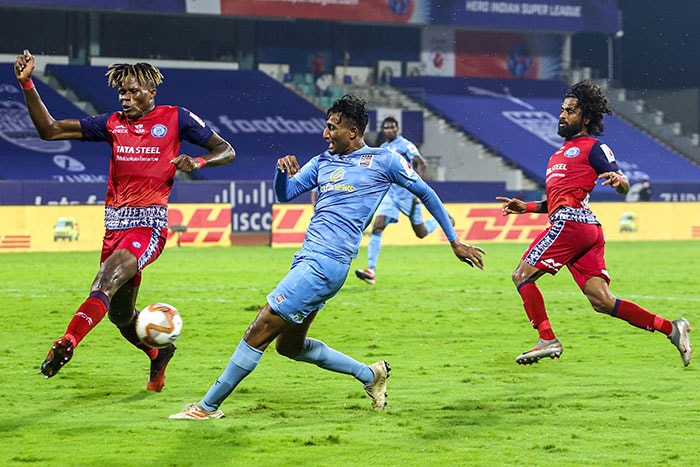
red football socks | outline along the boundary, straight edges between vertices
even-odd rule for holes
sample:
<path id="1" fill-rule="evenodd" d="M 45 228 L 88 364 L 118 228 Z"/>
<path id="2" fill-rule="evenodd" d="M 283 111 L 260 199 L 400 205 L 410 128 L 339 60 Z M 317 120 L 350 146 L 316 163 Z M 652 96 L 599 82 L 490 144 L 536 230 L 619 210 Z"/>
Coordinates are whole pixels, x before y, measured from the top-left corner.
<path id="1" fill-rule="evenodd" d="M 545 306 L 544 299 L 537 285 L 532 281 L 525 281 L 518 287 L 518 291 L 522 298 L 525 311 L 533 328 L 537 329 L 540 338 L 546 340 L 553 340 L 555 336 L 548 319 Z"/>
<path id="2" fill-rule="evenodd" d="M 611 315 L 623 320 L 636 327 L 651 331 L 658 331 L 670 336 L 672 330 L 672 325 L 670 321 L 654 314 L 634 303 L 626 300 L 617 299 L 615 306 Z"/>
<path id="3" fill-rule="evenodd" d="M 107 312 L 109 304 L 109 299 L 103 292 L 97 291 L 91 293 L 88 299 L 82 303 L 69 323 L 65 333 L 73 342 L 76 347 L 90 331 L 103 319 Z"/>

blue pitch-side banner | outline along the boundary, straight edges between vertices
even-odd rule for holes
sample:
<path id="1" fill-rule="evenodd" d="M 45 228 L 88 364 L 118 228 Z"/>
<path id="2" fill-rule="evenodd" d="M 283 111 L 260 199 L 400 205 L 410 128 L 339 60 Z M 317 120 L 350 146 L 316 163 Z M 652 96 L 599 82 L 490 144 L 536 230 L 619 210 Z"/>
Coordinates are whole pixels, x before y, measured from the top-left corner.
<path id="1" fill-rule="evenodd" d="M 109 164 L 109 148 L 106 144 L 100 145 L 70 141 L 45 141 L 40 139 L 26 109 L 23 94 L 14 76 L 13 66 L 9 64 L 0 64 L 0 155 L 2 162 L 0 166 L 0 179 L 37 179 L 70 182 L 106 182 Z M 35 80 L 36 87 L 55 119 L 82 117 L 86 114 L 41 81 Z"/>
<path id="2" fill-rule="evenodd" d="M 0 4 L 80 8 L 128 11 L 183 13 L 267 17 L 283 17 L 347 21 L 408 23 L 415 24 L 452 26 L 483 29 L 519 31 L 564 32 L 591 32 L 614 33 L 620 29 L 620 14 L 617 0 L 535 0 L 531 1 L 469 0 L 359 0 L 353 3 L 347 2 L 312 0 L 213 0 L 209 2 L 177 0 L 158 0 L 146 2 L 135 2 L 128 0 L 31 0 L 16 1 L 0 0 Z M 366 14 L 369 8 L 374 14 Z"/>

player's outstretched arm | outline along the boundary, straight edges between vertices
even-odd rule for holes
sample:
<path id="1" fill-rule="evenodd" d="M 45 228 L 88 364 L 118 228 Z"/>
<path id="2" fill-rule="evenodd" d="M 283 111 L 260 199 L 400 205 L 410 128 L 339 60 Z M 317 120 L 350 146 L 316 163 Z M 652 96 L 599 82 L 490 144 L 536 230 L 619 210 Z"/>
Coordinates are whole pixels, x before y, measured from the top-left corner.
<path id="1" fill-rule="evenodd" d="M 528 212 L 535 213 L 547 213 L 547 201 L 545 200 L 534 202 L 525 202 L 517 198 L 500 197 L 496 197 L 496 200 L 503 202 L 502 209 L 502 213 L 505 217 L 510 214 L 520 214 Z"/>
<path id="2" fill-rule="evenodd" d="M 602 186 L 609 185 L 614 188 L 620 194 L 624 195 L 628 193 L 630 188 L 629 180 L 622 171 L 619 170 L 615 172 L 607 172 L 603 173 L 598 176 L 599 179 L 604 179 Z"/>
<path id="3" fill-rule="evenodd" d="M 462 261 L 473 267 L 476 266 L 483 271 L 484 267 L 482 255 L 487 254 L 482 248 L 462 243 L 462 242 L 456 239 L 450 242 L 450 246 L 451 246 L 455 255 Z"/>
<path id="4" fill-rule="evenodd" d="M 72 119 L 56 120 L 52 117 L 39 95 L 34 85 L 32 78 L 33 72 L 35 68 L 35 61 L 34 56 L 26 48 L 21 55 L 17 56 L 14 65 L 14 69 L 15 75 L 22 89 L 27 107 L 32 121 L 40 137 L 45 140 L 54 140 L 81 139 L 83 135 L 80 123 L 78 119 Z"/>
<path id="5" fill-rule="evenodd" d="M 236 156 L 235 151 L 229 143 L 216 133 L 214 133 L 204 148 L 210 152 L 202 156 L 194 158 L 186 154 L 181 154 L 170 161 L 179 169 L 186 173 L 199 169 L 205 166 L 217 166 L 232 163 Z"/>

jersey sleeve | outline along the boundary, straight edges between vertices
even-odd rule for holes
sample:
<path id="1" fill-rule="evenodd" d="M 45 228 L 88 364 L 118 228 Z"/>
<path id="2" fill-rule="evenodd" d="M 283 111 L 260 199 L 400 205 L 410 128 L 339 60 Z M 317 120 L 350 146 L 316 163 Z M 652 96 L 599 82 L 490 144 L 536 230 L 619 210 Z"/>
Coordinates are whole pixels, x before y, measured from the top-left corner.
<path id="1" fill-rule="evenodd" d="M 209 142 L 214 132 L 201 118 L 186 108 L 178 107 L 178 129 L 180 138 L 193 144 L 203 147 Z"/>
<path id="2" fill-rule="evenodd" d="M 286 173 L 282 172 L 277 168 L 275 169 L 274 184 L 274 189 L 277 200 L 281 202 L 286 202 L 295 198 L 301 194 L 311 190 L 318 186 L 317 177 L 318 179 L 318 162 L 319 156 L 313 158 L 307 163 L 290 179 Z"/>
<path id="3" fill-rule="evenodd" d="M 596 171 L 598 175 L 605 172 L 616 172 L 620 170 L 617 164 L 612 150 L 605 144 L 598 141 L 592 146 L 589 155 L 589 163 Z"/>
<path id="4" fill-rule="evenodd" d="M 417 157 L 422 157 L 420 152 L 415 144 L 407 140 L 406 141 L 406 152 L 410 161 Z"/>
<path id="5" fill-rule="evenodd" d="M 421 178 L 418 175 L 413 169 L 410 163 L 398 153 L 392 150 L 386 150 L 392 155 L 388 159 L 387 168 L 387 172 L 392 183 L 399 185 L 405 188 L 407 188 Z"/>
<path id="6" fill-rule="evenodd" d="M 83 136 L 80 140 L 84 141 L 105 141 L 108 139 L 108 135 L 106 127 L 107 122 L 111 114 L 101 114 L 96 116 L 84 117 L 79 120 Z"/>

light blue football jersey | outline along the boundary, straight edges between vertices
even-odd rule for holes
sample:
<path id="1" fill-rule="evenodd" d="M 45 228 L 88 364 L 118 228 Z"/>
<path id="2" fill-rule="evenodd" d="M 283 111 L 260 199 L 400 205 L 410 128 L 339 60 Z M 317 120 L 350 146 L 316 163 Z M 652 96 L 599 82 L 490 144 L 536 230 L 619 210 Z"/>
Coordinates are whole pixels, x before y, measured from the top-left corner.
<path id="1" fill-rule="evenodd" d="M 417 147 L 411 141 L 400 135 L 399 135 L 393 140 L 383 142 L 380 147 L 389 149 L 396 152 L 405 159 L 407 163 L 412 165 L 414 157 L 420 157 L 421 155 Z M 403 199 L 412 198 L 412 194 L 398 186 L 394 185 L 389 191 L 389 195 L 398 200 Z"/>
<path id="2" fill-rule="evenodd" d="M 449 216 L 437 195 L 415 172 L 405 160 L 395 152 L 386 149 L 365 146 L 348 155 L 332 155 L 327 151 L 311 159 L 291 179 L 276 168 L 274 183 L 275 192 L 279 202 L 287 202 L 301 194 L 318 187 L 319 193 L 314 212 L 304 240 L 305 247 L 347 263 L 356 257 L 363 233 L 382 199 L 392 184 L 400 185 L 419 197 L 444 230 L 449 241 L 454 240 L 457 235 L 449 220 Z"/>

